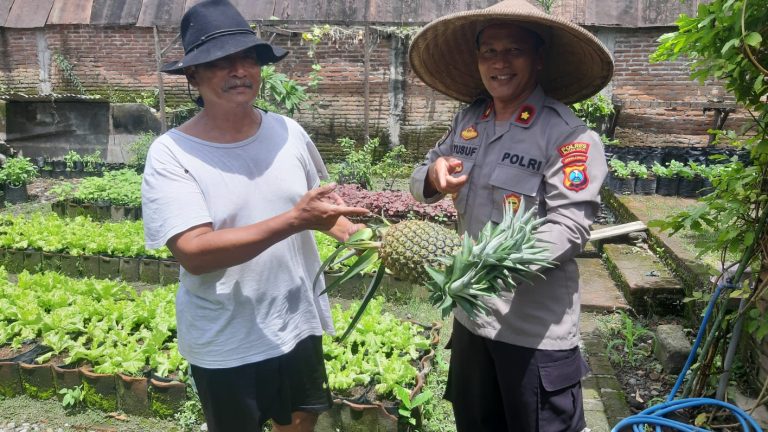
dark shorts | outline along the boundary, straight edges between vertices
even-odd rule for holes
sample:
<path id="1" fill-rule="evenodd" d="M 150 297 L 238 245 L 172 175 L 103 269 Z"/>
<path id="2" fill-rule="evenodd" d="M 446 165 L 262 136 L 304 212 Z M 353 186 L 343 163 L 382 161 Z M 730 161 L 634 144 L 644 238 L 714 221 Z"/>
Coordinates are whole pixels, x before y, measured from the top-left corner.
<path id="1" fill-rule="evenodd" d="M 577 432 L 585 428 L 585 423 L 580 379 L 589 371 L 578 348 L 567 350 L 541 350 L 517 346 L 484 338 L 473 334 L 454 319 L 453 333 L 449 345 L 451 350 L 450 369 L 445 398 L 452 402 L 458 432 L 501 432 L 506 431 L 535 432 Z"/>
<path id="2" fill-rule="evenodd" d="M 192 365 L 191 370 L 205 414 L 208 430 L 212 432 L 246 432 L 260 431 L 267 420 L 271 419 L 281 425 L 291 425 L 291 414 L 296 411 L 321 412 L 330 409 L 332 401 L 328 386 L 322 348 L 322 340 L 320 336 L 310 336 L 299 342 L 289 353 L 273 358 L 232 368 L 218 369 L 209 369 Z"/>

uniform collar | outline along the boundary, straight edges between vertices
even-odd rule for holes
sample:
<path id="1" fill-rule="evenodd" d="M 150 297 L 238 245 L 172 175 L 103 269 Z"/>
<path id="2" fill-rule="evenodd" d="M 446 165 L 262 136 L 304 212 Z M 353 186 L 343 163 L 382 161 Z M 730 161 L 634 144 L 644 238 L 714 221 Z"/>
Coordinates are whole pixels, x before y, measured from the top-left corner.
<path id="1" fill-rule="evenodd" d="M 527 128 L 532 125 L 540 112 L 546 99 L 546 95 L 540 85 L 537 87 L 520 107 L 514 117 L 510 120 L 510 124 L 513 124 L 519 127 Z M 493 100 L 489 100 L 486 104 L 477 122 L 489 121 L 495 118 Z"/>

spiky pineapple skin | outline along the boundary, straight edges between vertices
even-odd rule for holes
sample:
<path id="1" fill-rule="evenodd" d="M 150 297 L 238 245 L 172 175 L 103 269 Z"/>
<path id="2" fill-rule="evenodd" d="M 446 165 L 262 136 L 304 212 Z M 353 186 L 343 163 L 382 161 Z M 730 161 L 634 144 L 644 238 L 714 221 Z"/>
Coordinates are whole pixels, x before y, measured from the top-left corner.
<path id="1" fill-rule="evenodd" d="M 386 267 L 395 277 L 419 284 L 425 283 L 429 278 L 425 266 L 440 268 L 445 266 L 437 259 L 441 257 L 450 257 L 461 248 L 461 240 L 456 232 L 440 225 L 425 221 L 412 220 L 400 222 L 388 227 L 382 238 L 382 243 L 379 253 L 382 261 Z"/>

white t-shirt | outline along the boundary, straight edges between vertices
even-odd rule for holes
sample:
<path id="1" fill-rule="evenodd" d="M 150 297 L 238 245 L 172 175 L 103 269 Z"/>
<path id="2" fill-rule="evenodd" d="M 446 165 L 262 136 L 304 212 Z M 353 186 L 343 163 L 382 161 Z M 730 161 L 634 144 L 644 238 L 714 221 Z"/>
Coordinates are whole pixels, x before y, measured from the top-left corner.
<path id="1" fill-rule="evenodd" d="M 157 138 L 149 150 L 142 187 L 142 201 L 146 246 L 151 249 L 162 246 L 173 236 L 191 227 L 211 222 L 214 230 L 249 225 L 290 210 L 308 190 L 319 185 L 319 176 L 327 175 L 320 156 L 308 135 L 294 120 L 272 113 L 263 113 L 261 129 L 251 138 L 238 143 L 220 144 L 203 141 L 174 129 Z M 312 231 L 304 231 L 275 244 L 247 263 L 197 276 L 180 269 L 180 284 L 176 300 L 179 351 L 190 363 L 207 368 L 229 368 L 270 358 L 290 351 L 298 341 L 310 335 L 321 335 L 323 331 L 334 332 L 327 297 L 318 295 L 324 289 L 322 283 L 313 291 L 312 283 L 320 262 Z"/>

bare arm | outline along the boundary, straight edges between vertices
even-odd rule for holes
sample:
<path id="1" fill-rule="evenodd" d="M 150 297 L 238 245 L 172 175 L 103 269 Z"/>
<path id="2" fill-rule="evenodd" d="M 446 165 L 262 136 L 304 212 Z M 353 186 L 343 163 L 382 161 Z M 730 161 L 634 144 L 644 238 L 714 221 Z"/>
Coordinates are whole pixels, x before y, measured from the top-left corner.
<path id="1" fill-rule="evenodd" d="M 367 209 L 355 207 L 347 207 L 333 191 L 336 185 L 328 185 L 307 192 L 297 204 L 290 210 L 260 222 L 242 227 L 214 230 L 211 224 L 198 225 L 174 236 L 166 244 L 183 267 L 189 272 L 197 275 L 241 264 L 257 256 L 276 243 L 292 235 L 305 230 L 337 231 L 340 235 L 343 229 L 352 229 L 340 219 L 352 224 L 343 215 L 360 216 L 369 214 Z"/>

